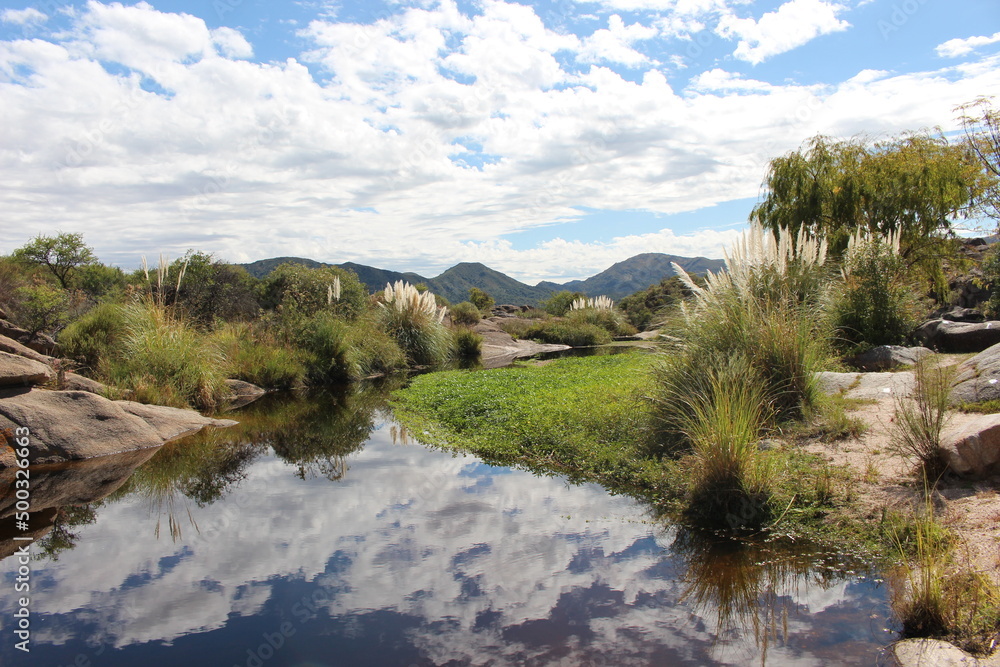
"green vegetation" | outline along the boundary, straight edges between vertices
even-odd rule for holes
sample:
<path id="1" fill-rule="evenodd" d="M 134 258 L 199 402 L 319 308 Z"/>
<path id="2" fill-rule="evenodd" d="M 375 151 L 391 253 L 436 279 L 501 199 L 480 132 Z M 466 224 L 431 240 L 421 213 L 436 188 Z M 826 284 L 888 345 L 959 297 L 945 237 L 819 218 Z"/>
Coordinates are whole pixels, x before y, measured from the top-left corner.
<path id="1" fill-rule="evenodd" d="M 652 285 L 644 290 L 631 295 L 619 301 L 618 306 L 632 325 L 641 330 L 657 324 L 666 318 L 671 311 L 679 307 L 682 300 L 691 296 L 691 292 L 684 284 L 679 276 L 674 275 L 663 279 L 657 284 Z M 692 277 L 700 286 L 705 282 L 697 276 Z"/>
<path id="2" fill-rule="evenodd" d="M 492 308 L 494 304 L 494 299 L 486 292 L 476 287 L 474 287 L 469 289 L 469 301 L 481 312 L 489 312 Z"/>
<path id="3" fill-rule="evenodd" d="M 482 315 L 480 311 L 473 303 L 467 301 L 456 304 L 450 309 L 449 314 L 453 323 L 464 326 L 473 326 L 478 323 L 482 319 Z"/>
<path id="4" fill-rule="evenodd" d="M 82 234 L 61 233 L 54 237 L 40 235 L 24 246 L 14 251 L 12 255 L 13 259 L 31 265 L 43 266 L 56 278 L 60 287 L 64 290 L 70 288 L 71 277 L 80 266 L 96 263 L 97 259 L 92 249 L 84 243 Z"/>
<path id="5" fill-rule="evenodd" d="M 950 405 L 950 392 L 955 374 L 955 367 L 940 367 L 930 368 L 924 360 L 915 365 L 916 388 L 912 399 L 898 399 L 895 415 L 892 446 L 901 456 L 914 458 L 918 463 L 920 476 L 934 485 L 947 468 L 947 461 L 941 444 L 941 434 L 947 422 Z"/>

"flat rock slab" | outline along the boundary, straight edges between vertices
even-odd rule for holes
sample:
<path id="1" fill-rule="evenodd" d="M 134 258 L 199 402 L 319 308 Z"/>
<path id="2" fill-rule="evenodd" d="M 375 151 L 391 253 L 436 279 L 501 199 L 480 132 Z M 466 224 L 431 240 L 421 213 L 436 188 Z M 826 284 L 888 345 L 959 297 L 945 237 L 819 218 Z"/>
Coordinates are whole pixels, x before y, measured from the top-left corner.
<path id="1" fill-rule="evenodd" d="M 934 352 L 926 347 L 907 347 L 891 345 L 882 345 L 870 349 L 847 360 L 850 365 L 864 372 L 873 372 L 890 370 L 904 366 L 912 366 L 918 363 L 924 357 Z"/>
<path id="2" fill-rule="evenodd" d="M 194 410 L 146 404 L 129 401 L 115 401 L 127 413 L 139 417 L 154 429 L 159 437 L 165 442 L 195 433 L 206 427 L 210 426 L 222 428 L 237 425 L 236 421 L 224 419 L 216 419 L 204 416 Z"/>
<path id="3" fill-rule="evenodd" d="M 5 352 L 30 359 L 44 364 L 51 365 L 55 360 L 54 358 L 40 353 L 5 335 L 0 335 L 0 351 Z"/>
<path id="4" fill-rule="evenodd" d="M 24 357 L 6 352 L 0 351 L 0 387 L 22 386 L 43 384 L 51 380 L 55 377 L 54 371 L 46 364 Z"/>
<path id="5" fill-rule="evenodd" d="M 958 365 L 951 394 L 951 399 L 954 404 L 969 403 L 1000 399 L 1000 344 L 990 347 Z"/>
<path id="6" fill-rule="evenodd" d="M 568 350 L 572 346 L 538 343 L 533 341 L 515 340 L 495 323 L 487 319 L 481 321 L 472 329 L 484 337 L 481 359 L 484 368 L 495 368 L 508 365 L 516 359 L 531 357 L 541 353 Z"/>
<path id="7" fill-rule="evenodd" d="M 983 659 L 979 659 L 951 644 L 943 641 L 931 639 L 909 639 L 895 643 L 892 648 L 892 653 L 895 663 L 899 667 L 997 667 L 1000 663 L 995 656 Z"/>
<path id="8" fill-rule="evenodd" d="M 915 375 L 911 372 L 844 373 L 822 372 L 817 374 L 820 388 L 824 393 L 831 394 L 843 393 L 846 398 L 876 400 L 880 401 L 889 400 L 910 395 L 915 387 Z"/>
<path id="9" fill-rule="evenodd" d="M 70 372 L 66 374 L 61 388 L 65 390 L 82 391 L 103 395 L 107 388 L 103 383 L 97 381 L 75 373 Z"/>

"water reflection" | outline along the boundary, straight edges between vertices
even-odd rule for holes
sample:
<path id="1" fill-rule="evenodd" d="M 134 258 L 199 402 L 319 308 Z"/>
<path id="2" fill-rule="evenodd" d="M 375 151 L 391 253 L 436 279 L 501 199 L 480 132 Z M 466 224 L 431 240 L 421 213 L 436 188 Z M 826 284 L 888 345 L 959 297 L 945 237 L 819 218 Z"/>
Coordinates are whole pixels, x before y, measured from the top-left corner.
<path id="1" fill-rule="evenodd" d="M 318 396 L 311 405 L 263 404 L 241 415 L 242 427 L 163 448 L 154 460 L 96 509 L 96 521 L 73 527 L 76 547 L 36 564 L 35 635 L 30 664 L 72 664 L 80 655 L 100 665 L 265 665 L 748 664 L 842 664 L 869 661 L 885 639 L 868 631 L 867 616 L 885 597 L 876 583 L 846 574 L 820 575 L 802 560 L 772 568 L 760 563 L 785 557 L 776 544 L 770 558 L 748 549 L 727 556 L 720 548 L 651 522 L 643 506 L 593 485 L 569 486 L 557 478 L 541 477 L 418 446 L 390 420 L 379 395 L 361 392 L 346 396 Z M 156 499 L 193 529 L 156 537 L 149 504 Z M 759 624 L 777 628 L 763 649 L 753 625 L 744 625 L 744 609 L 772 598 L 780 616 L 766 610 Z M 1 563 L 0 616 L 14 609 L 11 559 Z M 29 664 L 7 644 L 0 644 L 2 664 Z"/>

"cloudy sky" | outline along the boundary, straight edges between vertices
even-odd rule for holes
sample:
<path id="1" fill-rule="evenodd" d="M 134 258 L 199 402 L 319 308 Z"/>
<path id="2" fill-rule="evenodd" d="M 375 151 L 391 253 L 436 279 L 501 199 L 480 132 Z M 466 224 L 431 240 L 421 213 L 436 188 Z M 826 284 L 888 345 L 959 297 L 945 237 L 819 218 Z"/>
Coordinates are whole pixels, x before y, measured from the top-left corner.
<path id="1" fill-rule="evenodd" d="M 39 233 L 82 232 L 104 261 L 132 268 L 143 254 L 175 256 L 192 247 L 235 262 L 288 255 L 436 274 L 459 261 L 479 261 L 527 282 L 586 277 L 641 251 L 716 257 L 740 229 L 757 198 L 767 162 L 816 134 L 876 136 L 936 126 L 955 131 L 955 106 L 1000 91 L 1000 5 L 994 0 L 536 0 L 522 4 L 497 0 L 367 0 L 278 2 L 263 0 L 180 0 L 121 3 L 1 0 L 0 22 L 0 253 L 8 253 Z"/>

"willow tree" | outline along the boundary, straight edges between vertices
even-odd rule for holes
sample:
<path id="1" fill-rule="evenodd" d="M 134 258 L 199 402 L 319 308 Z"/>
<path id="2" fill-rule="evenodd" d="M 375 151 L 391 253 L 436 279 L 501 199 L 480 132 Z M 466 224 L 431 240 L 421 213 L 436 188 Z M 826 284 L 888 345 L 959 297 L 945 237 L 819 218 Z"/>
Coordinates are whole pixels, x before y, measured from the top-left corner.
<path id="1" fill-rule="evenodd" d="M 994 108 L 990 98 L 983 97 L 969 104 L 958 107 L 962 114 L 960 118 L 966 137 L 966 144 L 979 160 L 986 173 L 991 177 L 992 181 L 980 200 L 982 213 L 996 220 L 1000 226 L 1000 109 Z"/>
<path id="2" fill-rule="evenodd" d="M 751 220 L 775 231 L 785 227 L 795 233 L 804 226 L 809 233 L 826 235 L 835 253 L 843 250 L 852 234 L 863 231 L 881 236 L 900 235 L 902 257 L 910 264 L 924 264 L 931 269 L 950 249 L 949 239 L 955 239 L 955 222 L 973 214 L 975 205 L 989 185 L 989 176 L 965 144 L 951 144 L 942 136 L 916 132 L 872 143 L 860 138 L 838 140 L 822 136 L 811 138 L 801 149 L 771 160 L 764 184 L 764 196 L 751 212 Z"/>

